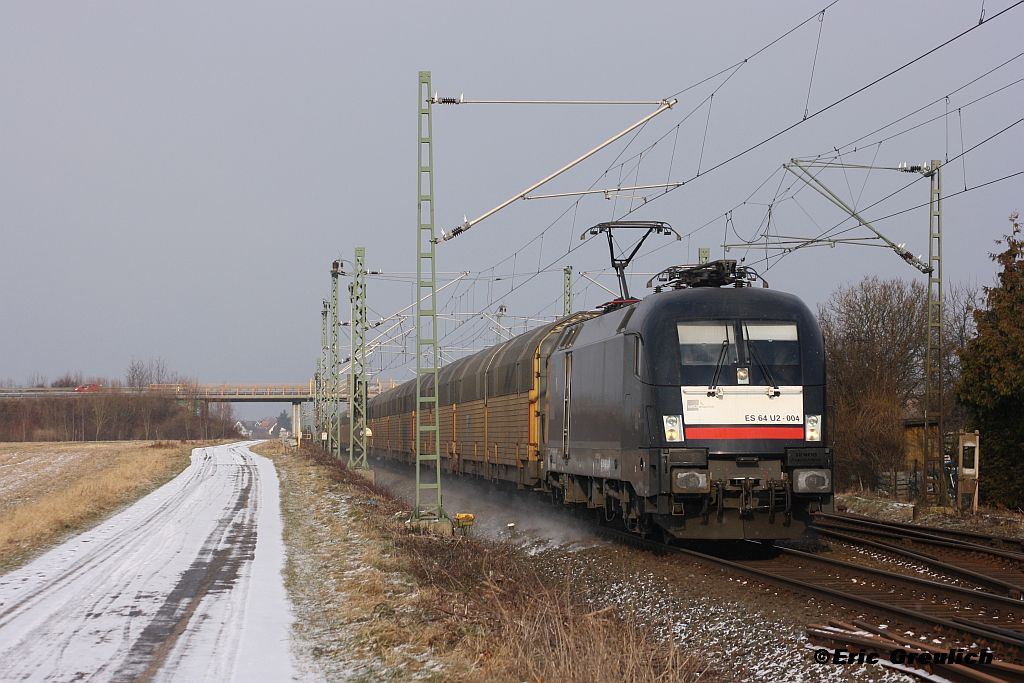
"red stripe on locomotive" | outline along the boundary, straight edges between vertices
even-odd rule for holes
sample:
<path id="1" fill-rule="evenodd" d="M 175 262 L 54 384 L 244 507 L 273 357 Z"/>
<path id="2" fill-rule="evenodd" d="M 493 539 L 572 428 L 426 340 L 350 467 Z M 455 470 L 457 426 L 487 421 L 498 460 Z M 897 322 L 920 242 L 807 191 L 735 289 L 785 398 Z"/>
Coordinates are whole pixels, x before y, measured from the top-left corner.
<path id="1" fill-rule="evenodd" d="M 766 426 L 755 426 L 751 427 L 685 427 L 685 439 L 793 439 L 802 440 L 804 436 L 804 428 L 791 426 L 770 427 Z"/>

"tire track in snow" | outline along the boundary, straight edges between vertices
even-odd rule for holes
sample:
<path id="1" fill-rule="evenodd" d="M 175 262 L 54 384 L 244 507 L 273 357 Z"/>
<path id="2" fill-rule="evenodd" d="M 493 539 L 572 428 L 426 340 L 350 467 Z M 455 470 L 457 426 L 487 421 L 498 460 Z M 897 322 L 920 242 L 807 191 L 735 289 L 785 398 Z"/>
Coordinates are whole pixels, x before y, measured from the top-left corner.
<path id="1" fill-rule="evenodd" d="M 173 481 L 95 529 L 73 538 L 25 567 L 0 578 L 0 680 L 250 680 L 258 656 L 258 671 L 280 681 L 294 678 L 289 643 L 291 616 L 280 573 L 284 561 L 276 473 L 270 460 L 254 455 L 243 444 L 194 450 L 190 467 Z"/>

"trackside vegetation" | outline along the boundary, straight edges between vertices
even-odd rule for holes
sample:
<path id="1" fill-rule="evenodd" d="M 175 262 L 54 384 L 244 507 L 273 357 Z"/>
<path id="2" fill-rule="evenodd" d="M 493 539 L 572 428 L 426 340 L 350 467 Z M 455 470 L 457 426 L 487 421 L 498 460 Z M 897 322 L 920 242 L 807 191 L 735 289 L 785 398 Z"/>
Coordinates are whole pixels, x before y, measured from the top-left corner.
<path id="1" fill-rule="evenodd" d="M 1010 231 L 995 243 L 1004 249 L 989 255 L 1000 267 L 996 285 L 984 289 L 986 303 L 973 314 L 978 334 L 968 342 L 961 356 L 962 370 L 958 396 L 968 410 L 970 427 L 981 432 L 982 475 L 979 481 L 981 499 L 987 503 L 997 503 L 1018 509 L 1024 502 L 1024 362 L 1024 239 L 1019 212 L 1010 216 Z"/>
<path id="2" fill-rule="evenodd" d="M 253 449 L 273 459 L 280 475 L 288 561 L 285 580 L 296 612 L 297 642 L 312 656 L 324 677 L 345 675 L 349 680 L 510 681 L 695 681 L 699 667 L 672 642 L 665 642 L 619 609 L 588 605 L 572 591 L 571 576 L 545 577 L 526 552 L 514 546 L 467 537 L 442 537 L 423 533 L 407 525 L 409 506 L 317 450 L 290 450 L 269 442 Z"/>

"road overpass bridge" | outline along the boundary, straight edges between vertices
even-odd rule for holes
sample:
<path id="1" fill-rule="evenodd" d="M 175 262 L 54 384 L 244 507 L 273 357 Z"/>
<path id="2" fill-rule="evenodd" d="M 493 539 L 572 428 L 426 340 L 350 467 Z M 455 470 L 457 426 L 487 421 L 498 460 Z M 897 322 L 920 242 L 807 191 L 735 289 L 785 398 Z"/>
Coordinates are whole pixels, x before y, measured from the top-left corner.
<path id="1" fill-rule="evenodd" d="M 255 402 L 286 402 L 297 403 L 312 402 L 315 397 L 315 384 L 311 381 L 305 384 L 151 384 L 146 390 L 146 394 L 166 396 L 184 400 L 197 400 L 211 402 L 248 403 Z M 347 387 L 343 388 L 341 399 L 347 399 Z"/>
<path id="2" fill-rule="evenodd" d="M 315 382 L 311 380 L 306 384 L 151 384 L 146 391 L 152 394 L 168 395 L 187 400 L 201 400 L 211 402 L 288 402 L 295 403 L 312 402 L 315 398 Z M 373 397 L 390 388 L 396 384 L 376 382 L 368 386 L 368 397 Z M 347 401 L 349 390 L 347 383 L 343 383 L 338 398 L 342 401 Z"/>
<path id="3" fill-rule="evenodd" d="M 76 388 L 66 387 L 41 388 L 31 387 L 0 388 L 0 399 L 9 398 L 13 399 L 59 397 L 72 397 L 117 394 L 121 395 L 160 396 L 184 400 L 211 402 L 247 403 L 260 402 L 279 403 L 283 402 L 298 403 L 314 402 L 315 396 L 315 383 L 311 380 L 303 384 L 214 384 L 180 383 L 152 384 L 145 387 L 109 387 L 94 385 L 84 385 Z M 378 382 L 368 385 L 368 395 L 372 397 L 395 385 Z M 348 397 L 348 385 L 343 381 L 338 398 L 344 402 Z"/>
<path id="4" fill-rule="evenodd" d="M 196 403 L 292 403 L 292 423 L 301 435 L 301 404 L 315 401 L 315 382 L 311 380 L 302 384 L 215 384 L 179 383 L 151 384 L 145 387 L 106 387 L 95 384 L 82 385 L 78 387 L 38 387 L 0 388 L 0 399 L 26 399 L 56 397 L 94 397 L 106 395 L 155 396 Z M 395 385 L 377 382 L 368 386 L 368 396 L 372 397 Z M 342 382 L 337 400 L 347 403 L 349 391 L 348 382 Z"/>

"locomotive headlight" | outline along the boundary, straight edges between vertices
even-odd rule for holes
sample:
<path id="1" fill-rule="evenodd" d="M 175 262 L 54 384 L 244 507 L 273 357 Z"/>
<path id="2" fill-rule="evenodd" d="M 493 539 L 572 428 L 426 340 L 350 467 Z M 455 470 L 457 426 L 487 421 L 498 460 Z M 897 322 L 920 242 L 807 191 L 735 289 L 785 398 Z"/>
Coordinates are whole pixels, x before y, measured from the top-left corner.
<path id="1" fill-rule="evenodd" d="M 682 419 L 681 415 L 667 415 L 663 417 L 665 440 L 669 442 L 678 442 L 682 441 Z"/>
<path id="2" fill-rule="evenodd" d="M 821 441 L 821 415 L 807 415 L 805 423 L 805 441 Z"/>
<path id="3" fill-rule="evenodd" d="M 745 367 L 737 367 L 736 369 L 737 385 L 749 385 L 749 368 Z"/>
<path id="4" fill-rule="evenodd" d="M 706 493 L 710 490 L 709 485 L 708 474 L 706 471 L 694 470 L 674 469 L 672 476 L 672 491 L 682 493 Z"/>
<path id="5" fill-rule="evenodd" d="M 831 491 L 831 471 L 827 469 L 795 469 L 793 475 L 793 491 L 799 493 L 826 493 Z"/>

